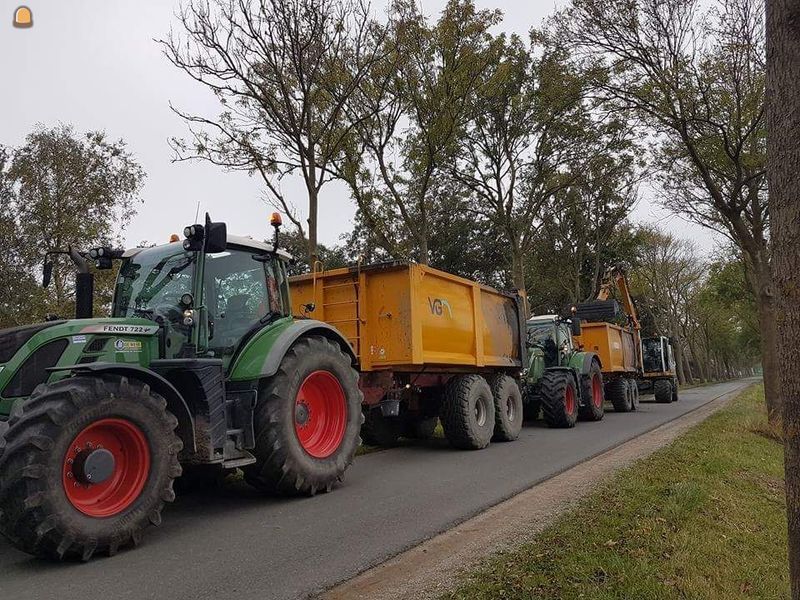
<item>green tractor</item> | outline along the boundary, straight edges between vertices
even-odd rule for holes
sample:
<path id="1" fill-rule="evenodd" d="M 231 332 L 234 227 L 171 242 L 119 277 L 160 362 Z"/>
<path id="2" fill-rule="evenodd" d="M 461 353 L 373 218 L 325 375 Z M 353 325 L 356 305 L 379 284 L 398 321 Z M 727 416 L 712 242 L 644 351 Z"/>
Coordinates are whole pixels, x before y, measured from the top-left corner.
<path id="1" fill-rule="evenodd" d="M 538 418 L 540 411 L 547 426 L 559 428 L 574 427 L 577 420 L 600 421 L 604 415 L 604 389 L 600 359 L 595 353 L 581 351 L 574 346 L 573 335 L 580 335 L 580 321 L 574 318 L 565 318 L 555 315 L 541 315 L 527 320 L 528 367 L 524 380 L 525 418 L 531 420 Z"/>
<path id="2" fill-rule="evenodd" d="M 185 240 L 151 248 L 120 251 L 100 247 L 85 254 L 68 251 L 78 270 L 76 285 L 76 320 L 57 320 L 0 331 L 0 531 L 15 547 L 39 557 L 89 559 L 96 553 L 113 554 L 121 547 L 138 544 L 147 525 L 159 525 L 164 504 L 174 499 L 173 482 L 185 471 L 243 469 L 246 481 L 264 492 L 286 495 L 309 495 L 330 490 L 342 477 L 360 444 L 361 396 L 352 348 L 336 329 L 320 321 L 293 318 L 286 268 L 290 256 L 278 248 L 280 217 L 273 214 L 274 244 L 228 235 L 225 224 L 210 221 L 185 228 Z M 89 262 L 106 269 L 121 260 L 110 318 L 92 318 L 92 283 Z M 52 272 L 52 262 L 45 261 L 45 285 Z"/>

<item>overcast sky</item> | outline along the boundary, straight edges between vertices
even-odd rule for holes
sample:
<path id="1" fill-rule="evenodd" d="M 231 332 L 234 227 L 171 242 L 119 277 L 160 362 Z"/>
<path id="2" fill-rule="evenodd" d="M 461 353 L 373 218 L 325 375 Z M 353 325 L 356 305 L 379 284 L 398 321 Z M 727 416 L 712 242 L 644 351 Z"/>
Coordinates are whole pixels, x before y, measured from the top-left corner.
<path id="1" fill-rule="evenodd" d="M 214 115 L 219 105 L 202 87 L 167 63 L 154 39 L 167 35 L 177 3 L 170 0 L 139 0 L 135 2 L 84 0 L 57 2 L 50 0 L 28 0 L 35 24 L 30 30 L 11 27 L 16 2 L 0 1 L 0 145 L 19 145 L 38 122 L 48 126 L 61 122 L 74 125 L 79 132 L 104 129 L 112 139 L 123 138 L 148 175 L 142 195 L 145 201 L 124 235 L 129 246 L 144 240 L 160 243 L 194 220 L 197 202 L 217 220 L 227 221 L 231 232 L 266 238 L 270 209 L 263 201 L 258 179 L 239 173 L 228 173 L 207 163 L 172 163 L 167 138 L 185 134 L 185 125 L 169 108 L 170 101 L 180 108 Z M 355 208 L 343 186 L 334 183 L 324 187 L 320 205 L 320 242 L 332 243 L 349 230 Z M 555 8 L 562 0 L 478 0 L 478 6 L 500 8 L 506 16 L 502 28 L 524 34 Z M 657 222 L 664 228 L 696 241 L 705 253 L 714 245 L 707 232 L 665 212 L 643 197 L 632 216 L 638 222 Z M 290 182 L 283 187 L 302 207 L 304 190 L 299 182 Z M 445 0 L 426 0 L 421 4 L 427 14 L 437 15 Z"/>

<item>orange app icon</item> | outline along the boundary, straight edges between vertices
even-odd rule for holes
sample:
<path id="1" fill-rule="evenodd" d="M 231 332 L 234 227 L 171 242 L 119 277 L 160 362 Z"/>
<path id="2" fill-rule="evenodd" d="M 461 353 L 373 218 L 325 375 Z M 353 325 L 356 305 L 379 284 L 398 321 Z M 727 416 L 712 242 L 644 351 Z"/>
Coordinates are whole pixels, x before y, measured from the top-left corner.
<path id="1" fill-rule="evenodd" d="M 30 9 L 26 6 L 20 6 L 15 10 L 14 15 L 13 25 L 18 28 L 28 28 L 32 27 L 33 23 L 32 13 Z"/>

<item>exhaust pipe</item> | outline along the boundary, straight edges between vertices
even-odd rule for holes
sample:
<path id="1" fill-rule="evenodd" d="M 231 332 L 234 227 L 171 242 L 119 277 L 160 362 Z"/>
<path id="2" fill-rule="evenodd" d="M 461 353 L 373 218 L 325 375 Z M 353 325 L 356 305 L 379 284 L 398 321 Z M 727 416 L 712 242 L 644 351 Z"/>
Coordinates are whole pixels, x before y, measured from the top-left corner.
<path id="1" fill-rule="evenodd" d="M 75 311 L 75 319 L 88 319 L 93 317 L 93 300 L 94 288 L 93 283 L 94 277 L 89 268 L 89 262 L 74 248 L 70 246 L 68 253 L 76 268 L 76 285 L 75 292 L 76 296 Z"/>

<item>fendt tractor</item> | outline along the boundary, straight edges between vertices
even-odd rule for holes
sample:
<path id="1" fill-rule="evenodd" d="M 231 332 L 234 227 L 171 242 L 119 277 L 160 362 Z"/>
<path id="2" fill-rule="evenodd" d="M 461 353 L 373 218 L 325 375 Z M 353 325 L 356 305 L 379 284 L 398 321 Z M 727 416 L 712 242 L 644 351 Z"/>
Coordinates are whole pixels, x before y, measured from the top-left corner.
<path id="1" fill-rule="evenodd" d="M 601 365 L 605 387 L 605 395 L 617 412 L 628 412 L 638 409 L 639 395 L 637 379 L 641 377 L 643 370 L 640 325 L 636 309 L 630 293 L 625 270 L 621 265 L 615 265 L 607 270 L 595 300 L 578 304 L 571 308 L 571 313 L 581 320 L 581 333 L 575 337 L 575 343 L 579 348 L 596 353 Z M 619 301 L 612 296 L 616 288 Z"/>
<path id="2" fill-rule="evenodd" d="M 528 364 L 524 382 L 526 419 L 537 419 L 540 411 L 547 426 L 567 428 L 574 426 L 577 420 L 600 421 L 604 415 L 604 389 L 600 358 L 593 352 L 586 352 L 575 347 L 573 336 L 581 336 L 581 324 L 578 318 L 553 315 L 541 315 L 527 320 Z"/>
<path id="3" fill-rule="evenodd" d="M 121 547 L 139 542 L 146 526 L 160 523 L 163 504 L 174 500 L 173 483 L 185 467 L 242 468 L 247 482 L 269 493 L 307 495 L 330 490 L 347 469 L 360 442 L 361 400 L 354 354 L 347 340 L 333 327 L 317 320 L 292 318 L 286 264 L 290 256 L 278 248 L 279 215 L 274 214 L 274 244 L 228 235 L 224 223 L 207 222 L 185 228 L 185 241 L 124 252 L 101 247 L 84 254 L 68 251 L 79 272 L 76 283 L 76 319 L 52 321 L 0 331 L 0 532 L 17 548 L 40 557 L 90 559 L 94 553 L 114 554 Z M 91 260 L 102 270 L 121 260 L 110 318 L 92 318 Z M 45 262 L 45 284 L 52 271 L 52 262 Z"/>
<path id="4" fill-rule="evenodd" d="M 652 390 L 656 402 L 667 403 L 678 401 L 679 396 L 676 366 L 672 345 L 669 338 L 662 336 L 645 338 L 642 340 L 643 354 L 643 373 L 640 383 L 641 387 Z"/>

